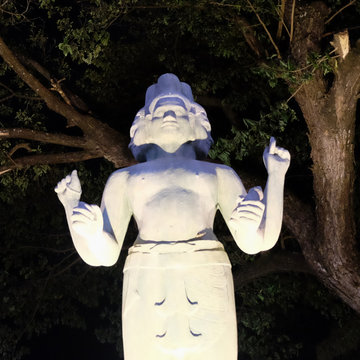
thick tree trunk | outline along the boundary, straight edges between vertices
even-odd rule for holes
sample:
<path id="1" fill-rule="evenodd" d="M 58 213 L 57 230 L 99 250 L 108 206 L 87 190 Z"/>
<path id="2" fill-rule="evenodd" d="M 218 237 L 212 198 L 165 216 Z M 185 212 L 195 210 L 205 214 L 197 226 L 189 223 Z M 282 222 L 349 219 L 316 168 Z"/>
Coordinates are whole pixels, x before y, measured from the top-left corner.
<path id="1" fill-rule="evenodd" d="M 334 71 L 335 79 L 330 85 L 319 69 L 314 73 L 312 79 L 302 85 L 295 93 L 295 98 L 301 109 L 309 130 L 309 139 L 312 150 L 314 188 L 316 208 L 316 230 L 313 235 L 305 238 L 300 235 L 299 240 L 305 258 L 322 282 L 326 285 L 356 311 L 360 313 L 360 257 L 356 244 L 353 199 L 355 172 L 354 144 L 355 134 L 356 106 L 360 89 L 360 50 L 355 48 L 345 56 L 336 58 L 337 66 Z M 307 62 L 308 55 L 312 52 L 319 52 L 321 40 L 325 27 L 325 19 L 328 13 L 327 7 L 321 1 L 299 6 L 295 14 L 295 31 L 291 49 L 292 57 L 301 69 Z"/>
<path id="2" fill-rule="evenodd" d="M 299 239 L 306 259 L 316 272 L 320 279 L 349 305 L 358 312 L 360 312 L 360 257 L 356 245 L 353 200 L 354 181 L 355 177 L 354 158 L 355 125 L 356 113 L 356 96 L 348 93 L 353 89 L 341 88 L 341 82 L 343 74 L 339 73 L 330 92 L 326 93 L 323 81 L 316 76 L 297 93 L 296 98 L 302 110 L 309 129 L 309 138 L 312 150 L 311 154 L 313 162 L 314 190 L 316 201 L 316 211 L 317 229 L 315 238 L 309 238 L 304 241 Z"/>
<path id="3" fill-rule="evenodd" d="M 346 129 L 326 129 L 316 126 L 310 130 L 309 136 L 312 149 L 314 188 L 316 199 L 316 209 L 317 227 L 316 238 L 311 240 L 311 245 L 303 246 L 305 257 L 316 271 L 319 277 L 347 303 L 360 313 L 360 260 L 355 241 L 355 233 L 353 217 L 354 154 L 354 127 Z"/>

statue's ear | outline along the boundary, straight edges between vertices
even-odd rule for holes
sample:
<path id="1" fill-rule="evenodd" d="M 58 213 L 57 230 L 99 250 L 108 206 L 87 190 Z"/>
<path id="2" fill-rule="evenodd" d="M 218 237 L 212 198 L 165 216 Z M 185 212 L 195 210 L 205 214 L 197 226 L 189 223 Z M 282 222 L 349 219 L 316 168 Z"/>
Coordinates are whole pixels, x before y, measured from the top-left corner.
<path id="1" fill-rule="evenodd" d="M 204 109 L 204 113 L 201 113 L 199 116 L 201 124 L 206 130 L 208 132 L 212 131 L 211 130 L 211 126 L 206 113 Z"/>
<path id="2" fill-rule="evenodd" d="M 130 129 L 130 138 L 133 139 L 139 127 L 140 127 L 143 125 L 145 118 L 145 111 L 144 109 L 140 109 L 136 115 L 132 125 Z"/>
<path id="3" fill-rule="evenodd" d="M 195 104 L 195 121 L 201 126 L 195 126 L 196 132 L 196 138 L 199 139 L 203 139 L 207 137 L 211 130 L 211 126 L 208 120 L 208 118 L 206 112 L 204 108 L 198 104 Z"/>

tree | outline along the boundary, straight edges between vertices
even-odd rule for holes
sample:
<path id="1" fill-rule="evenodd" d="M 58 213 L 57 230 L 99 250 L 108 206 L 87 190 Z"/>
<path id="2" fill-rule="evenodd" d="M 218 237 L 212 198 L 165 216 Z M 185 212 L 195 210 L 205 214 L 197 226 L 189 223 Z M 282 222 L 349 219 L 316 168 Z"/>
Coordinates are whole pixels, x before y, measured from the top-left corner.
<path id="1" fill-rule="evenodd" d="M 25 189 L 29 175 L 18 170 L 32 166 L 36 177 L 46 172 L 49 164 L 70 163 L 103 157 L 117 168 L 133 163 L 127 148 L 128 139 L 126 135 L 132 116 L 124 116 L 141 108 L 144 89 L 163 72 L 173 72 L 192 85 L 199 102 L 207 108 L 211 117 L 227 116 L 227 123 L 213 122 L 214 131 L 219 140 L 213 154 L 226 160 L 250 156 L 263 145 L 268 135 L 274 132 L 294 153 L 298 151 L 308 166 L 307 147 L 303 145 L 307 130 L 311 151 L 315 206 L 289 191 L 285 204 L 284 225 L 301 245 L 302 255 L 284 252 L 252 262 L 249 278 L 278 271 L 297 271 L 315 274 L 320 280 L 356 311 L 360 313 L 359 290 L 359 267 L 354 210 L 356 168 L 354 156 L 356 111 L 360 89 L 360 57 L 357 22 L 359 3 L 330 1 L 325 2 L 281 1 L 280 5 L 270 2 L 245 0 L 241 2 L 194 1 L 86 1 L 68 5 L 43 0 L 38 3 L 28 1 L 25 8 L 18 2 L 1 5 L 2 22 L 0 52 L 4 61 L 2 65 L 1 100 L 2 127 L 0 134 L 3 156 L 0 169 L 2 185 L 14 184 Z M 247 267 L 235 274 L 235 281 L 241 283 Z M 229 141 L 220 137 L 227 137 L 232 124 L 235 137 Z M 92 104 L 91 110 L 70 87 Z M 307 129 L 297 121 L 297 116 L 305 120 Z M 285 138 L 290 131 L 294 136 L 290 141 Z M 299 162 L 298 167 L 304 172 L 304 163 Z M 121 124 L 114 120 L 122 115 Z M 270 102 L 279 103 L 270 109 Z M 334 34 L 333 47 L 329 42 Z M 3 193 L 3 201 L 10 195 Z M 249 181 L 254 184 L 253 173 Z M 13 178 L 11 171 L 18 171 Z"/>

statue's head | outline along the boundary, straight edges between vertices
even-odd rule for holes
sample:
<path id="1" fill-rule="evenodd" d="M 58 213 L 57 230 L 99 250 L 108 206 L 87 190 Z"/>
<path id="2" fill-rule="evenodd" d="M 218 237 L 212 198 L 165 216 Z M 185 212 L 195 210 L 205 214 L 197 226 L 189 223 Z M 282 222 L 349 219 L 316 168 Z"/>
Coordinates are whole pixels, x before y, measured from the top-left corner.
<path id="1" fill-rule="evenodd" d="M 210 134 L 211 127 L 204 109 L 194 101 L 191 89 L 189 85 L 180 81 L 174 74 L 165 74 L 159 77 L 158 82 L 147 89 L 145 100 L 145 106 L 138 111 L 130 130 L 131 141 L 129 146 L 135 158 L 139 161 L 144 161 L 146 151 L 148 151 L 150 146 L 156 145 L 168 152 L 174 152 L 185 144 L 191 144 L 196 152 L 197 158 L 205 158 L 213 141 Z"/>

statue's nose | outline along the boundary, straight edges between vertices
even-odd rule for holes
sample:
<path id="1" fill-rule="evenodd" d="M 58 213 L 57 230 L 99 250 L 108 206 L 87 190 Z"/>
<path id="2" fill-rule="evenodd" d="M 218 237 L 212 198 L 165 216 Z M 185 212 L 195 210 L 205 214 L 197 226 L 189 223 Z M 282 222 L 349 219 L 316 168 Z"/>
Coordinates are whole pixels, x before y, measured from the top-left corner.
<path id="1" fill-rule="evenodd" d="M 163 120 L 166 121 L 176 121 L 176 115 L 174 111 L 168 110 L 170 111 L 166 111 L 163 116 Z"/>

